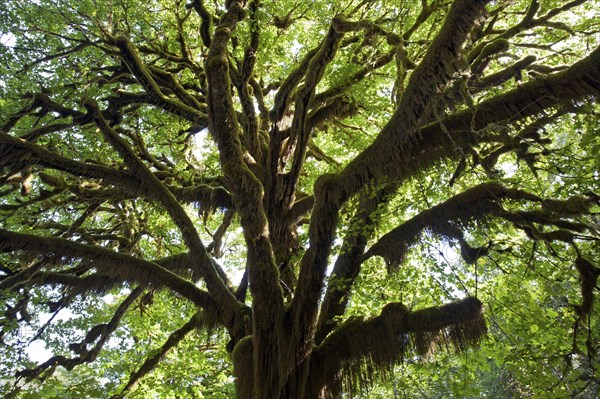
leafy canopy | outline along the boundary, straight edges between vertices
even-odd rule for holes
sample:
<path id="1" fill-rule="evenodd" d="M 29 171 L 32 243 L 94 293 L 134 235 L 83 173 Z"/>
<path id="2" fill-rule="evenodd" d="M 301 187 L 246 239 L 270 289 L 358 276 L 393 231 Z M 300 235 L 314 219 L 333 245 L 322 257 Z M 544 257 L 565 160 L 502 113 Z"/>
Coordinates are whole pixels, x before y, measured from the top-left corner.
<path id="1" fill-rule="evenodd" d="M 2 300 L 0 390 L 5 397 L 84 397 L 339 398 L 346 392 L 373 397 L 598 397 L 600 320 L 597 311 L 600 189 L 599 185 L 600 5 L 597 0 L 403 0 L 289 1 L 115 0 L 5 1 L 0 16 L 0 296 Z"/>

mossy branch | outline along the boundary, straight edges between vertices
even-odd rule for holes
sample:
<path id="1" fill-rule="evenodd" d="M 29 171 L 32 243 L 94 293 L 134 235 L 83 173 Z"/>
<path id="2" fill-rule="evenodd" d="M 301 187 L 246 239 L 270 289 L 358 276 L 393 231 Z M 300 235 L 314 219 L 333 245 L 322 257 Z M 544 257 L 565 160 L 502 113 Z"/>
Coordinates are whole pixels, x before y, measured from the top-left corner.
<path id="1" fill-rule="evenodd" d="M 28 286 L 40 286 L 47 285 L 52 286 L 59 285 L 65 287 L 70 293 L 79 294 L 87 294 L 93 292 L 105 292 L 114 287 L 122 284 L 123 281 L 113 276 L 108 276 L 101 273 L 95 273 L 80 277 L 75 275 L 61 272 L 45 272 L 26 269 L 14 274 L 4 277 L 0 282 L 0 289 L 6 289 L 15 290 L 21 287 Z"/>
<path id="2" fill-rule="evenodd" d="M 118 189 L 108 188 L 104 191 L 94 190 L 94 196 L 98 198 L 113 197 L 118 194 L 122 197 L 142 197 L 154 200 L 158 200 L 155 193 L 148 190 L 138 177 L 129 172 L 112 168 L 104 165 L 76 161 L 62 156 L 30 142 L 4 133 L 0 133 L 0 166 L 8 167 L 12 170 L 18 170 L 28 165 L 36 165 L 68 173 L 77 177 L 96 179 L 103 185 L 114 185 Z M 230 209 L 235 208 L 230 194 L 222 187 L 199 184 L 187 187 L 168 187 L 179 202 L 186 203 L 197 203 L 203 209 L 225 208 Z M 37 175 L 44 181 L 49 175 L 41 172 Z M 66 187 L 64 183 L 59 188 Z"/>
<path id="3" fill-rule="evenodd" d="M 210 33 L 213 17 L 209 12 L 205 5 L 203 0 L 194 0 L 186 7 L 192 7 L 197 13 L 201 19 L 200 34 L 203 44 L 209 49 L 211 42 L 211 31 Z"/>
<path id="4" fill-rule="evenodd" d="M 235 112 L 230 88 L 229 65 L 227 54 L 227 45 L 238 22 L 244 15 L 243 9 L 236 2 L 222 17 L 214 35 L 206 64 L 206 68 L 209 85 L 209 121 L 210 131 L 217 143 L 222 166 L 233 192 L 233 199 L 241 221 L 250 253 L 257 251 L 262 255 L 255 254 L 254 258 L 267 270 L 255 271 L 263 276 L 252 278 L 252 271 L 250 275 L 250 281 L 260 285 L 264 284 L 268 286 L 266 292 L 279 285 L 277 268 L 272 259 L 272 252 L 268 240 L 264 235 L 268 233 L 266 217 L 262 206 L 263 190 L 261 183 L 245 164 L 240 137 L 240 131 Z M 281 301 L 280 310 L 284 309 Z M 266 274 L 269 278 L 265 279 Z"/>
<path id="5" fill-rule="evenodd" d="M 52 237 L 41 237 L 35 235 L 11 232 L 0 228 L 0 252 L 24 251 L 28 253 L 46 255 L 52 254 L 70 259 L 81 259 L 91 263 L 96 269 L 109 276 L 116 276 L 125 281 L 141 284 L 150 284 L 154 287 L 159 288 L 167 287 L 198 306 L 216 314 L 218 308 L 214 300 L 207 292 L 200 289 L 193 283 L 180 277 L 154 262 L 148 261 L 131 256 L 115 252 L 108 249 L 96 246 L 86 245 L 60 238 Z"/>
<path id="6" fill-rule="evenodd" d="M 49 134 L 54 133 L 65 130 L 69 128 L 73 127 L 73 123 L 52 123 L 38 128 L 32 129 L 26 133 L 22 134 L 19 138 L 32 142 L 36 141 L 43 136 Z"/>
<path id="7" fill-rule="evenodd" d="M 55 112 L 62 118 L 73 117 L 73 125 L 83 123 L 86 118 L 85 114 L 77 110 L 71 109 L 63 105 L 52 100 L 48 94 L 44 93 L 27 93 L 31 98 L 23 108 L 13 114 L 0 129 L 0 133 L 8 133 L 25 115 L 32 115 L 40 118 L 46 116 L 51 112 Z"/>
<path id="8" fill-rule="evenodd" d="M 506 198 L 535 200 L 542 201 L 538 197 L 522 191 L 509 189 L 496 182 L 480 184 L 450 198 L 442 203 L 425 210 L 383 236 L 364 253 L 363 261 L 373 256 L 378 255 L 383 256 L 391 265 L 399 265 L 404 259 L 408 248 L 413 245 L 424 230 L 429 229 L 443 234 L 452 236 L 453 232 L 449 231 L 449 223 L 464 224 L 471 219 L 479 218 L 491 214 L 498 214 L 502 212 L 501 202 Z"/>
<path id="9" fill-rule="evenodd" d="M 402 35 L 403 40 L 408 41 L 413 34 L 421 25 L 427 21 L 434 11 L 436 11 L 441 4 L 440 0 L 432 0 L 430 5 L 427 4 L 427 0 L 421 0 L 421 10 L 414 22 Z"/>
<path id="10" fill-rule="evenodd" d="M 33 143 L 12 136 L 4 133 L 0 133 L 0 165 L 5 166 L 10 166 L 18 169 L 28 165 L 38 165 L 69 173 L 73 175 L 82 177 L 102 179 L 106 182 L 120 187 L 127 192 L 135 196 L 143 195 L 146 190 L 142 188 L 141 181 L 131 174 L 101 165 L 79 162 L 59 155 Z"/>
<path id="11" fill-rule="evenodd" d="M 475 186 L 447 200 L 420 213 L 384 235 L 365 253 L 363 261 L 374 255 L 383 256 L 391 266 L 398 266 L 404 259 L 409 247 L 413 245 L 424 230 L 430 230 L 439 234 L 458 240 L 461 247 L 461 253 L 466 263 L 473 263 L 481 256 L 487 253 L 487 248 L 471 248 L 466 242 L 457 226 L 465 225 L 471 220 L 481 219 L 490 216 L 501 218 L 513 223 L 518 227 L 524 229 L 532 238 L 549 242 L 554 240 L 570 242 L 579 234 L 590 229 L 588 225 L 569 219 L 589 213 L 593 199 L 577 195 L 564 200 L 544 199 L 522 190 L 510 189 L 498 183 L 490 182 Z M 501 204 L 508 199 L 516 201 L 532 201 L 542 205 L 541 209 L 522 211 L 514 210 L 506 211 Z M 558 229 L 546 232 L 539 230 L 534 224 L 549 227 L 558 227 Z M 599 234 L 593 230 L 591 234 Z"/>
<path id="12" fill-rule="evenodd" d="M 121 90 L 117 90 L 115 94 L 105 98 L 110 104 L 112 103 L 121 108 L 126 105 L 131 105 L 148 104 L 153 105 L 171 114 L 185 119 L 194 124 L 196 129 L 200 130 L 208 126 L 208 118 L 204 109 L 204 106 L 197 110 L 189 107 L 173 107 L 167 102 L 162 101 L 159 97 L 146 93 L 134 93 Z"/>
<path id="13" fill-rule="evenodd" d="M 376 146 L 373 145 L 356 158 L 337 176 L 322 176 L 315 186 L 315 204 L 309 230 L 310 246 L 302 260 L 298 288 L 292 304 L 292 311 L 304 314 L 294 314 L 294 327 L 307 336 L 314 334 L 309 330 L 313 323 L 323 283 L 324 275 L 337 221 L 339 208 L 343 202 L 356 193 L 367 183 L 380 174 L 379 169 L 382 163 L 390 165 L 386 168 L 398 168 L 398 156 L 389 157 L 390 149 L 397 149 L 403 154 L 416 131 L 430 101 L 438 90 L 444 87 L 457 69 L 456 62 L 461 53 L 461 49 L 475 22 L 483 14 L 487 0 L 458 0 L 453 3 L 439 34 L 429 48 L 423 60 L 411 75 L 410 81 L 397 110 L 376 141 L 383 142 L 389 148 L 378 148 L 376 155 L 369 151 Z M 368 161 L 363 163 L 363 156 L 367 157 Z"/>
<path id="14" fill-rule="evenodd" d="M 597 282 L 600 275 L 600 268 L 588 260 L 580 256 L 579 255 L 574 264 L 576 270 L 578 271 L 582 295 L 582 299 L 581 304 L 576 305 L 576 311 L 580 317 L 585 317 L 591 314 L 594 303 L 594 290 L 598 290 Z"/>
<path id="15" fill-rule="evenodd" d="M 584 4 L 587 0 L 575 0 L 565 3 L 561 6 L 551 9 L 544 15 L 536 17 L 540 9 L 540 5 L 539 0 L 531 0 L 525 12 L 522 20 L 518 23 L 500 32 L 493 40 L 502 39 L 509 39 L 516 36 L 520 33 L 537 26 L 547 26 L 550 22 L 549 20 L 553 17 L 580 5 Z M 470 52 L 472 58 L 468 61 L 472 61 L 490 41 L 483 41 Z M 488 27 L 491 31 L 492 26 Z"/>
<path id="16" fill-rule="evenodd" d="M 291 128 L 290 141 L 294 149 L 292 164 L 290 171 L 284 182 L 282 198 L 284 202 L 283 209 L 287 211 L 293 201 L 301 171 L 304 164 L 309 139 L 312 132 L 307 123 L 307 117 L 310 105 L 314 97 L 316 88 L 323 76 L 326 68 L 336 55 L 339 44 L 344 34 L 337 31 L 335 27 L 337 18 L 334 18 L 332 25 L 322 42 L 319 50 L 311 60 L 307 68 L 304 84 L 299 87 L 294 102 L 294 115 Z"/>
<path id="17" fill-rule="evenodd" d="M 185 103 L 166 96 L 161 89 L 153 77 L 150 69 L 144 64 L 137 51 L 126 36 L 117 36 L 114 40 L 113 44 L 119 48 L 121 56 L 129 68 L 131 72 L 146 91 L 149 97 L 161 103 L 162 107 L 166 109 L 172 109 L 174 114 L 181 113 L 197 116 L 194 120 L 203 116 L 201 110 L 191 106 Z M 179 92 L 189 104 L 198 105 L 197 101 L 192 96 L 191 98 L 184 89 Z"/>
<path id="18" fill-rule="evenodd" d="M 232 33 L 245 14 L 241 0 L 228 3 L 228 10 L 221 18 L 213 36 L 205 68 L 208 80 L 208 103 L 209 129 L 217 144 L 222 168 L 228 183 L 228 188 L 232 191 L 236 210 L 240 218 L 247 247 L 247 269 L 250 290 L 253 302 L 252 329 L 257 349 L 253 355 L 255 378 L 259 381 L 254 388 L 256 397 L 275 397 L 278 383 L 274 379 L 276 374 L 274 370 L 279 362 L 278 358 L 283 355 L 280 345 L 285 334 L 283 326 L 284 311 L 283 292 L 269 237 L 269 231 L 263 203 L 264 190 L 261 183 L 245 163 L 240 136 L 240 129 L 232 99 L 228 46 Z"/>
<path id="19" fill-rule="evenodd" d="M 147 190 L 155 195 L 181 231 L 183 238 L 191 253 L 194 262 L 210 265 L 206 270 L 205 280 L 209 290 L 221 307 L 220 318 L 224 324 L 233 319 L 238 303 L 233 294 L 233 287 L 228 279 L 223 279 L 224 273 L 217 271 L 218 266 L 212 261 L 200 239 L 193 223 L 181 205 L 169 190 L 138 158 L 131 149 L 127 142 L 112 129 L 99 111 L 97 103 L 89 98 L 83 103 L 89 111 L 93 113 L 95 121 L 107 140 L 117 151 L 135 175 L 139 177 L 145 184 Z"/>
<path id="20" fill-rule="evenodd" d="M 315 341 L 318 345 L 337 325 L 336 317 L 343 315 L 346 309 L 354 282 L 360 271 L 363 262 L 362 258 L 368 241 L 378 226 L 376 212 L 389 198 L 396 189 L 395 185 L 389 185 L 371 191 L 367 189 L 361 196 L 358 209 L 349 224 L 350 228 L 343 242 L 338 256 L 335 262 L 321 306 L 317 324 Z"/>
<path id="21" fill-rule="evenodd" d="M 384 375 L 396 364 L 402 361 L 412 347 L 419 354 L 423 354 L 439 345 L 440 337 L 442 343 L 449 343 L 457 350 L 464 350 L 470 346 L 478 344 L 488 331 L 483 316 L 483 305 L 477 298 L 467 298 L 460 301 L 440 306 L 411 311 L 401 303 L 390 303 L 383 308 L 379 316 L 372 318 L 352 318 L 343 323 L 323 341 L 314 352 L 311 362 L 312 368 L 320 370 L 315 375 L 315 388 L 318 390 L 332 382 L 341 369 L 343 378 L 350 391 L 355 391 L 371 383 L 375 377 Z"/>
<path id="22" fill-rule="evenodd" d="M 528 67 L 536 61 L 536 56 L 526 56 L 515 63 L 497 72 L 481 77 L 481 78 L 469 83 L 471 93 L 476 93 L 488 88 L 498 86 L 512 78 L 520 79 L 521 73 Z"/>
<path id="23" fill-rule="evenodd" d="M 377 138 L 374 143 L 348 164 L 344 170 L 338 175 L 339 185 L 348 196 L 358 192 L 366 182 L 393 180 L 403 181 L 412 176 L 418 171 L 423 171 L 441 159 L 458 157 L 471 147 L 485 141 L 495 141 L 496 137 L 486 137 L 483 132 L 488 126 L 496 124 L 505 125 L 513 124 L 528 117 L 537 115 L 552 107 L 570 104 L 574 101 L 581 100 L 600 95 L 600 48 L 597 48 L 586 57 L 563 71 L 527 82 L 512 90 L 482 102 L 472 109 L 467 109 L 456 112 L 439 121 L 428 124 L 420 128 L 416 133 L 410 134 L 410 129 L 402 130 L 405 125 L 403 118 L 396 120 L 396 114 Z"/>
<path id="24" fill-rule="evenodd" d="M 344 80 L 343 84 L 325 90 L 315 95 L 310 107 L 314 109 L 323 105 L 334 99 L 338 98 L 348 91 L 354 84 L 362 81 L 372 72 L 390 63 L 394 59 L 396 52 L 396 48 L 383 54 L 373 62 L 362 68 Z"/>
<path id="25" fill-rule="evenodd" d="M 318 46 L 308 51 L 299 64 L 298 67 L 291 72 L 280 86 L 275 96 L 274 105 L 269 114 L 272 122 L 277 123 L 284 115 L 288 107 L 291 94 L 293 92 L 304 77 L 306 73 L 309 64 L 321 47 Z"/>

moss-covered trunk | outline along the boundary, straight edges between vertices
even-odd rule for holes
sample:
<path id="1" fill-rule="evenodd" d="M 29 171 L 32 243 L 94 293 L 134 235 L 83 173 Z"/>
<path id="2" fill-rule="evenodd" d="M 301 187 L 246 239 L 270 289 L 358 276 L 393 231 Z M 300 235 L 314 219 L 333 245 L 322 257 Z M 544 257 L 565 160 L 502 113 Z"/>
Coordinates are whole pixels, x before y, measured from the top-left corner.
<path id="1" fill-rule="evenodd" d="M 307 359 L 299 363 L 293 356 L 285 357 L 276 365 L 265 364 L 260 367 L 255 367 L 255 362 L 257 358 L 252 338 L 248 337 L 237 344 L 232 354 L 232 358 L 234 365 L 234 373 L 236 380 L 237 399 L 242 399 L 301 398 L 315 397 L 307 387 Z M 267 351 L 274 352 L 274 347 L 260 348 L 256 351 L 261 352 Z"/>
<path id="2" fill-rule="evenodd" d="M 337 397 L 332 395 L 332 390 L 322 385 L 318 375 L 321 371 L 317 365 L 310 366 L 312 356 L 310 352 L 299 364 L 294 357 L 289 357 L 287 362 L 275 368 L 264 368 L 256 370 L 253 366 L 252 340 L 248 339 L 236 348 L 233 358 L 234 362 L 234 373 L 236 380 L 237 399 L 332 399 Z M 271 383 L 271 389 L 267 392 L 258 393 L 254 389 L 257 385 L 264 386 Z M 337 378 L 335 386 L 341 388 L 341 382 Z M 334 389 L 336 393 L 341 389 Z"/>

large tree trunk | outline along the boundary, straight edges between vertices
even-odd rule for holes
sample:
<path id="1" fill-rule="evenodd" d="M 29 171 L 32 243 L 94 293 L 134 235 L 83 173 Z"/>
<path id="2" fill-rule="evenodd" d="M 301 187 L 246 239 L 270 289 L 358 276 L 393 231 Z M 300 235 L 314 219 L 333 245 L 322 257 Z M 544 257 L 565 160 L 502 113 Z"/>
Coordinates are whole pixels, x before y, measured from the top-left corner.
<path id="1" fill-rule="evenodd" d="M 304 356 L 281 356 L 279 364 L 262 364 L 257 368 L 257 358 L 261 358 L 261 351 L 273 352 L 273 347 L 255 348 L 252 337 L 247 337 L 238 342 L 232 352 L 238 399 L 329 399 L 341 397 L 342 387 L 352 392 L 363 388 L 365 383 L 374 379 L 376 375 L 384 375 L 409 352 L 424 354 L 441 342 L 460 350 L 479 341 L 486 332 L 486 326 L 483 318 L 481 302 L 473 298 L 441 306 L 410 311 L 401 303 L 389 303 L 377 317 L 350 319 L 343 323 L 317 346 L 295 342 L 295 346 L 282 345 L 278 347 L 289 347 Z"/>

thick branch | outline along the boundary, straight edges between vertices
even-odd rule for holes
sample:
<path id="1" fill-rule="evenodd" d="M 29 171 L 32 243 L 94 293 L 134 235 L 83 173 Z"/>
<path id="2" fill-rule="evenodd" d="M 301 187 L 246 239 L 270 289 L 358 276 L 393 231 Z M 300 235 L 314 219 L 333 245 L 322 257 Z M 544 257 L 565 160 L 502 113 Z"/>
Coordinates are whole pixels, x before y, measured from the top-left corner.
<path id="1" fill-rule="evenodd" d="M 200 35 L 202 39 L 204 45 L 208 48 L 211 42 L 210 32 L 212 21 L 212 16 L 207 9 L 202 0 L 194 0 L 187 6 L 193 8 L 201 18 Z"/>
<path id="2" fill-rule="evenodd" d="M 309 64 L 313 58 L 322 47 L 318 46 L 310 50 L 304 57 L 296 69 L 290 73 L 286 79 L 281 85 L 275 96 L 274 105 L 270 113 L 271 121 L 276 123 L 283 117 L 289 104 L 290 95 L 300 82 L 305 75 Z"/>
<path id="3" fill-rule="evenodd" d="M 335 317 L 344 315 L 349 298 L 349 294 L 363 262 L 363 254 L 369 238 L 375 230 L 378 223 L 375 215 L 378 208 L 387 200 L 389 195 L 396 189 L 391 185 L 378 190 L 374 194 L 370 189 L 363 193 L 356 213 L 350 223 L 351 228 L 345 238 L 339 255 L 336 260 L 321 307 L 316 330 L 316 343 L 319 344 L 336 326 Z"/>
<path id="4" fill-rule="evenodd" d="M 389 263 L 398 264 L 402 262 L 409 247 L 415 243 L 421 233 L 427 228 L 445 234 L 449 229 L 449 223 L 464 223 L 473 218 L 478 218 L 493 213 L 498 214 L 502 212 L 501 201 L 506 198 L 542 201 L 540 198 L 522 191 L 509 189 L 496 182 L 491 182 L 478 185 L 452 197 L 447 200 L 420 213 L 389 232 L 379 239 L 365 254 L 362 261 L 377 255 L 384 256 Z"/>
<path id="5" fill-rule="evenodd" d="M 271 251 L 267 236 L 268 232 L 266 217 L 262 208 L 263 189 L 258 179 L 254 176 L 245 163 L 240 140 L 240 132 L 233 106 L 229 76 L 229 64 L 227 58 L 227 46 L 233 30 L 243 15 L 243 11 L 237 3 L 221 18 L 221 22 L 216 29 L 207 61 L 207 71 L 209 86 L 208 102 L 209 106 L 209 123 L 211 134 L 215 137 L 219 150 L 222 167 L 233 191 L 233 197 L 236 208 L 240 217 L 250 252 L 249 256 L 255 257 L 257 264 L 263 264 L 258 268 L 265 268 L 256 274 L 250 273 L 250 281 L 258 285 L 265 284 L 265 290 L 258 290 L 252 293 L 257 296 L 253 300 L 260 302 L 261 297 L 279 285 L 277 269 L 270 255 Z M 272 301 L 271 294 L 267 294 L 268 298 L 268 304 Z M 284 308 L 281 299 L 280 310 Z M 260 257 L 257 252 L 262 252 Z"/>
<path id="6" fill-rule="evenodd" d="M 34 235 L 11 232 L 0 228 L 0 252 L 24 251 L 29 253 L 46 255 L 53 254 L 72 259 L 83 259 L 90 262 L 105 274 L 119 277 L 126 281 L 135 282 L 141 284 L 151 284 L 157 288 L 164 287 L 168 288 L 208 311 L 216 314 L 217 307 L 215 302 L 208 293 L 195 286 L 193 283 L 182 278 L 155 263 L 119 253 L 101 247 L 86 245 L 55 237 L 42 237 Z"/>
<path id="7" fill-rule="evenodd" d="M 9 166 L 14 170 L 19 170 L 26 166 L 37 165 L 69 173 L 74 176 L 97 179 L 101 179 L 103 184 L 111 184 L 117 186 L 120 192 L 132 197 L 144 197 L 156 200 L 155 193 L 150 191 L 144 186 L 139 178 L 128 172 L 102 165 L 77 161 L 64 157 L 28 141 L 0 132 L 0 166 Z M 180 203 L 198 203 L 202 209 L 214 209 L 218 207 L 230 209 L 234 207 L 230 194 L 222 187 L 213 187 L 205 185 L 199 185 L 190 187 L 174 187 L 169 189 Z M 116 192 L 110 191 L 105 194 L 109 196 Z"/>
<path id="8" fill-rule="evenodd" d="M 4 278 L 0 280 L 0 289 L 14 289 L 25 285 L 29 286 L 40 285 L 60 285 L 71 288 L 73 293 L 104 292 L 122 283 L 118 278 L 108 276 L 103 274 L 95 273 L 81 277 L 71 274 L 51 272 L 38 272 L 26 269 L 15 274 Z"/>
<path id="9" fill-rule="evenodd" d="M 457 69 L 457 61 L 463 44 L 476 20 L 482 16 L 487 0 L 458 0 L 452 4 L 442 28 L 430 47 L 422 62 L 411 74 L 410 81 L 397 110 L 374 144 L 351 162 L 341 174 L 321 180 L 321 187 L 315 186 L 315 206 L 309 232 L 311 247 L 307 251 L 302 261 L 298 287 L 292 306 L 295 326 L 305 334 L 312 334 L 306 329 L 313 325 L 317 304 L 320 296 L 330 248 L 333 240 L 338 210 L 343 201 L 359 191 L 368 182 L 378 175 L 384 177 L 380 172 L 381 167 L 394 170 L 404 163 L 396 162 L 403 158 L 423 117 L 425 117 L 428 105 L 436 94 L 445 86 Z M 376 154 L 370 151 L 378 145 Z M 321 189 L 325 191 L 319 196 Z"/>
<path id="10" fill-rule="evenodd" d="M 277 343 L 283 335 L 283 291 L 280 284 L 278 271 L 269 239 L 267 220 L 262 203 L 264 193 L 261 183 L 245 164 L 240 137 L 240 130 L 232 100 L 228 53 L 227 47 L 233 31 L 244 15 L 241 1 L 234 1 L 229 3 L 229 9 L 221 18 L 212 40 L 206 64 L 208 83 L 208 95 L 209 129 L 218 146 L 221 164 L 233 195 L 235 206 L 241 221 L 248 249 L 247 258 L 247 268 L 253 303 L 253 335 L 257 349 L 254 356 L 256 379 L 259 383 L 255 387 L 256 397 L 276 397 L 277 382 L 272 380 L 274 374 L 266 374 L 269 367 L 275 367 L 282 352 Z"/>
<path id="11" fill-rule="evenodd" d="M 404 122 L 395 118 L 385 127 L 374 143 L 353 160 L 339 175 L 339 186 L 343 188 L 345 195 L 349 196 L 359 191 L 366 182 L 393 179 L 402 181 L 414 175 L 416 171 L 425 169 L 439 160 L 449 157 L 453 158 L 463 154 L 464 150 L 486 140 L 485 135 L 481 134 L 484 129 L 495 124 L 504 125 L 514 123 L 527 117 L 537 115 L 549 108 L 600 95 L 600 47 L 587 57 L 563 71 L 525 83 L 510 91 L 482 102 L 473 109 L 466 109 L 455 113 L 438 122 L 431 123 L 421 128 L 409 141 L 393 134 Z"/>
<path id="12" fill-rule="evenodd" d="M 141 182 L 134 176 L 126 172 L 117 170 L 101 165 L 79 162 L 61 156 L 29 142 L 4 133 L 0 133 L 0 166 L 4 166 L 9 165 L 17 169 L 23 168 L 28 165 L 39 165 L 66 172 L 78 176 L 102 179 L 108 183 L 118 185 L 131 194 L 136 196 L 144 194 Z"/>
<path id="13" fill-rule="evenodd" d="M 228 280 L 223 280 L 224 273 L 220 273 L 216 270 L 218 266 L 212 262 L 205 248 L 200 239 L 193 223 L 181 205 L 168 189 L 135 155 L 125 140 L 120 137 L 109 125 L 99 111 L 97 103 L 89 99 L 83 104 L 94 114 L 94 119 L 109 143 L 111 143 L 135 175 L 139 177 L 145 184 L 146 189 L 153 194 L 159 200 L 181 231 L 184 240 L 191 252 L 192 262 L 211 265 L 206 270 L 205 280 L 209 290 L 216 300 L 220 307 L 219 316 L 224 325 L 228 325 L 233 319 L 238 303 L 233 294 L 233 289 Z"/>
<path id="14" fill-rule="evenodd" d="M 314 96 L 316 88 L 323 76 L 327 66 L 333 59 L 337 51 L 339 43 L 343 36 L 343 33 L 338 33 L 336 25 L 337 19 L 333 19 L 332 26 L 321 44 L 320 49 L 311 60 L 307 68 L 304 85 L 299 86 L 294 103 L 295 109 L 291 128 L 290 141 L 289 145 L 294 146 L 294 155 L 291 170 L 284 180 L 284 185 L 282 189 L 283 201 L 282 207 L 285 211 L 291 206 L 305 158 L 311 131 L 307 122 L 307 116 L 310 104 Z"/>
<path id="15" fill-rule="evenodd" d="M 169 187 L 169 189 L 180 202 L 187 203 L 195 203 L 199 205 L 200 210 L 213 210 L 219 208 L 234 209 L 233 200 L 228 192 L 223 187 L 219 186 L 214 187 L 212 186 L 200 184 L 195 186 L 187 187 Z"/>
<path id="16" fill-rule="evenodd" d="M 361 365 L 367 364 L 377 370 L 384 371 L 402 359 L 411 345 L 421 354 L 428 351 L 442 332 L 443 340 L 452 343 L 457 349 L 462 350 L 467 346 L 477 344 L 486 333 L 486 326 L 483 317 L 483 307 L 481 302 L 474 298 L 468 298 L 461 301 L 437 307 L 427 308 L 412 312 L 401 303 L 391 303 L 385 306 L 379 316 L 371 319 L 351 319 L 345 322 L 329 335 L 315 351 L 312 360 L 313 368 L 320 370 L 316 377 L 317 388 L 321 388 L 333 380 L 338 371 L 342 369 L 347 381 L 366 379 L 370 377 L 362 375 Z"/>

